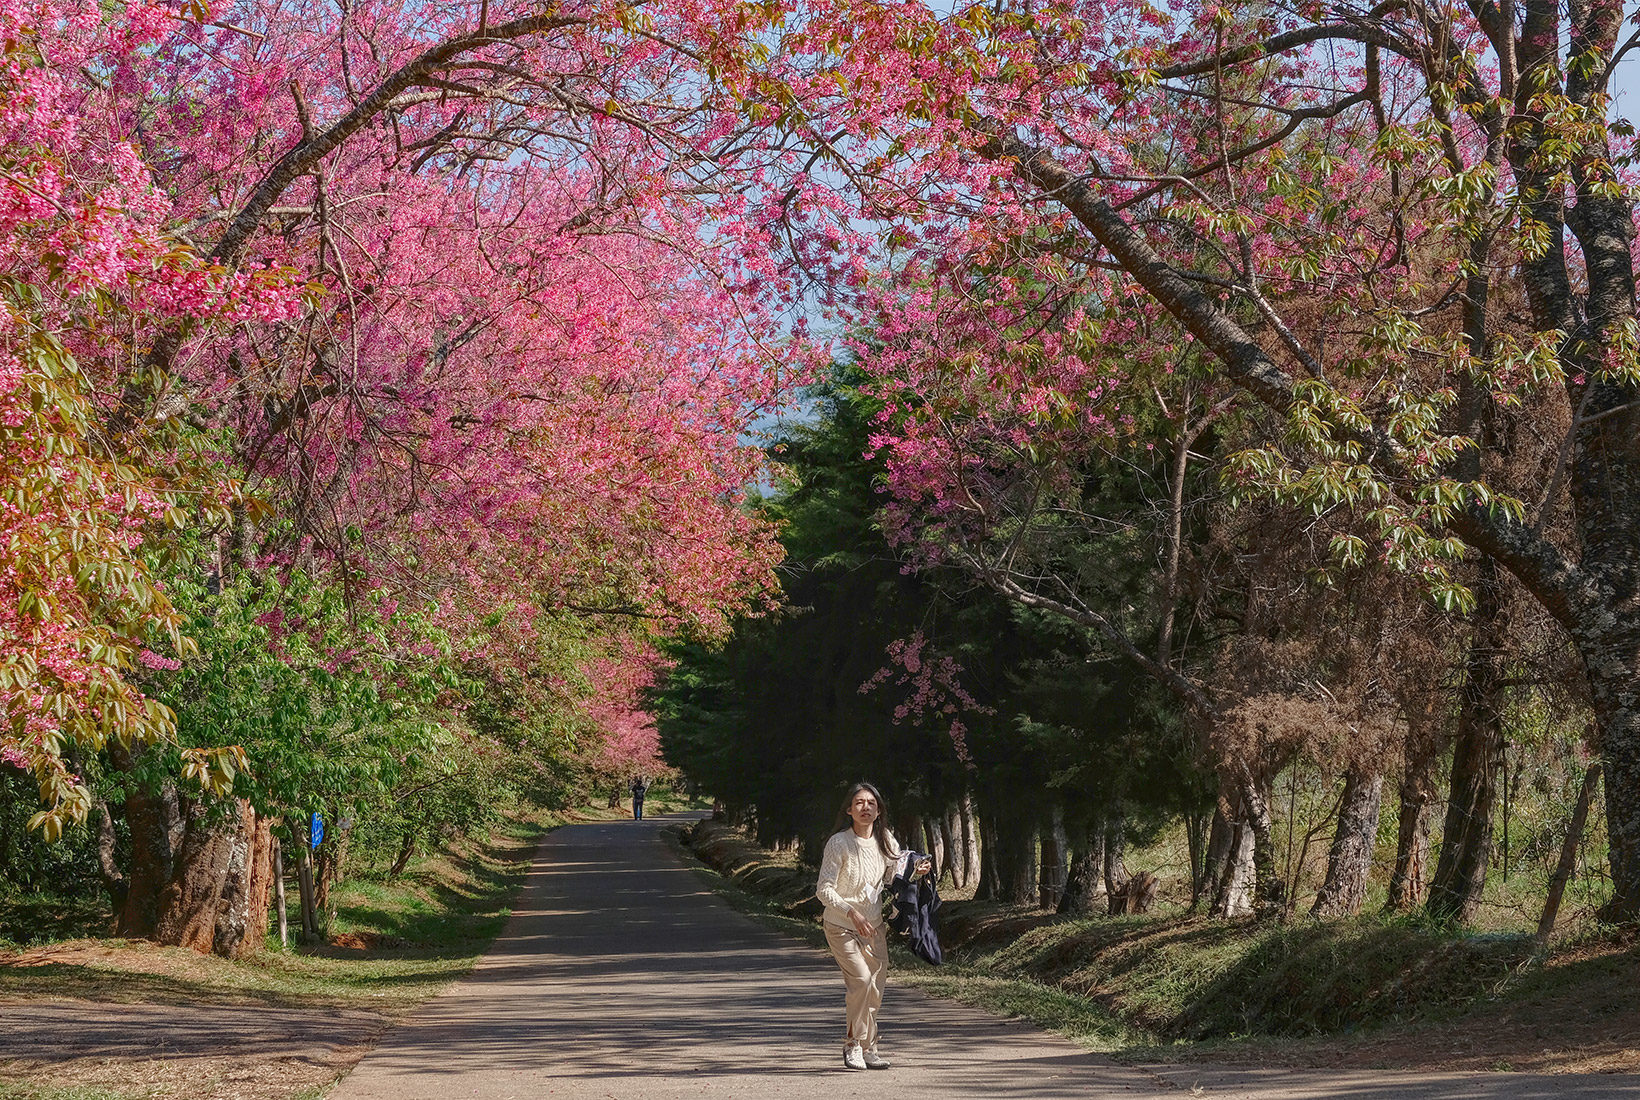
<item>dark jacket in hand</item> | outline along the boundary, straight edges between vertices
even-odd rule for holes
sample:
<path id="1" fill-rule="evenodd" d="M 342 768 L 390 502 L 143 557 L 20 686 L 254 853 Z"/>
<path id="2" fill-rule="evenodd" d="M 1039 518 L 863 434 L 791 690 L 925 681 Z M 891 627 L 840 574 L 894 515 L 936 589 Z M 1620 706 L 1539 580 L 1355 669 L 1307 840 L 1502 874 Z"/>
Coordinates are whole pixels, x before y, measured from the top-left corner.
<path id="1" fill-rule="evenodd" d="M 889 888 L 896 908 L 889 922 L 894 931 L 908 934 L 910 949 L 919 957 L 935 965 L 942 964 L 943 956 L 935 924 L 935 916 L 941 904 L 932 873 L 919 877 L 914 874 L 916 863 L 930 857 L 922 853 L 910 852 L 906 864 L 906 870 L 895 878 Z"/>

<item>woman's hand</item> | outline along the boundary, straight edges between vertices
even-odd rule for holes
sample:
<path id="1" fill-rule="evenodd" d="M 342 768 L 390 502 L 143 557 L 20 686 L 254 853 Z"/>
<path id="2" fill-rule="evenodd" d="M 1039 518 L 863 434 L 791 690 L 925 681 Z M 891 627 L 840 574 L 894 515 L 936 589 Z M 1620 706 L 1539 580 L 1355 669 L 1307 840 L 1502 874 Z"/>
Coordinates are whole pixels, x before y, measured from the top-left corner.
<path id="1" fill-rule="evenodd" d="M 850 912 L 853 923 L 858 934 L 864 937 L 868 937 L 872 935 L 873 931 L 873 927 L 866 917 L 861 914 L 858 910 L 851 909 Z"/>
<path id="2" fill-rule="evenodd" d="M 925 858 L 917 862 L 914 869 L 914 877 L 920 877 L 929 874 L 932 869 L 932 860 Z"/>

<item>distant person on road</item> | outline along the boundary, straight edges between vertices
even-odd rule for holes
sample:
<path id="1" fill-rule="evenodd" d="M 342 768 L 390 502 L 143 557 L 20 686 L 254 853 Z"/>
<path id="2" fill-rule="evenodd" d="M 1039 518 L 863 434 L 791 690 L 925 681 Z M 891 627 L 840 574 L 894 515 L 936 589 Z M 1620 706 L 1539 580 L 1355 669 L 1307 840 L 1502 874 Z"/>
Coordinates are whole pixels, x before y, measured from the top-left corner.
<path id="1" fill-rule="evenodd" d="M 633 820 L 642 820 L 644 799 L 648 788 L 648 784 L 644 777 L 640 776 L 633 780 L 630 788 L 633 801 Z"/>
<path id="2" fill-rule="evenodd" d="M 882 898 L 885 887 L 893 881 L 906 859 L 886 827 L 879 823 L 885 812 L 882 796 L 873 785 L 861 781 L 850 788 L 838 818 L 838 831 L 828 840 L 823 855 L 815 894 L 824 905 L 824 927 L 827 943 L 844 977 L 846 993 L 845 1067 L 851 1069 L 888 1069 L 891 1063 L 878 1050 L 877 1017 L 883 995 L 888 957 Z M 924 858 L 912 869 L 915 876 L 927 875 L 932 865 Z"/>

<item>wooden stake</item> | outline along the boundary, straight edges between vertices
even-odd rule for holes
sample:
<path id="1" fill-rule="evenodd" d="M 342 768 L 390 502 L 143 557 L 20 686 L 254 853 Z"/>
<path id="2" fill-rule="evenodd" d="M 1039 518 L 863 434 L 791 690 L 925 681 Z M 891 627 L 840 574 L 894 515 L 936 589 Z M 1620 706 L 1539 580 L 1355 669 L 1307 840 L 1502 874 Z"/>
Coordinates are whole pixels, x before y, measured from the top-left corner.
<path id="1" fill-rule="evenodd" d="M 284 871 L 282 859 L 282 847 L 279 837 L 271 837 L 273 874 L 279 937 L 282 948 L 288 946 L 288 928 Z"/>
<path id="2" fill-rule="evenodd" d="M 304 839 L 300 850 L 298 867 L 299 877 L 300 903 L 304 938 L 308 942 L 315 942 L 318 938 L 319 934 L 314 895 L 314 881 L 310 846 Z"/>

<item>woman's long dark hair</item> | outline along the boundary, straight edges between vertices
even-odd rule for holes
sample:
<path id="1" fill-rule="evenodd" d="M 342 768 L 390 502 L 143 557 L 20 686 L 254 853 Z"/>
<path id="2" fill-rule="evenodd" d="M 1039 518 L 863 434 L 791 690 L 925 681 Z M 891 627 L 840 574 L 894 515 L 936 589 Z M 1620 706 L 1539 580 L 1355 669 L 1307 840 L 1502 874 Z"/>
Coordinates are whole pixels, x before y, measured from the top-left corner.
<path id="1" fill-rule="evenodd" d="M 879 813 L 873 824 L 873 836 L 884 858 L 891 862 L 899 858 L 900 853 L 893 843 L 892 837 L 886 825 L 887 811 L 886 803 L 878 789 L 869 782 L 862 781 L 850 786 L 837 818 L 836 832 L 847 830 L 852 832 L 853 822 L 849 812 L 855 797 L 862 792 L 870 793 L 876 800 Z"/>

